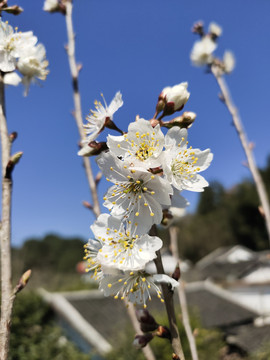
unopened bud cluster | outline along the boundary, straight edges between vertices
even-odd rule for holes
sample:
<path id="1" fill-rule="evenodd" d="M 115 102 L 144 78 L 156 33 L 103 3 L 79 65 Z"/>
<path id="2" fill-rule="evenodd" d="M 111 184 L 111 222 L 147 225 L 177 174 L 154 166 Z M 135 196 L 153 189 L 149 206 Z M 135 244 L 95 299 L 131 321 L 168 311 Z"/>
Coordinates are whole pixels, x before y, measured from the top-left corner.
<path id="1" fill-rule="evenodd" d="M 166 326 L 158 325 L 152 315 L 145 309 L 141 309 L 136 311 L 137 320 L 139 321 L 141 330 L 144 334 L 140 335 L 136 335 L 133 344 L 135 347 L 140 348 L 145 347 L 155 336 L 166 339 L 171 340 L 171 335 L 170 331 Z"/>
<path id="2" fill-rule="evenodd" d="M 216 49 L 218 44 L 217 43 L 219 38 L 222 34 L 222 28 L 217 24 L 213 22 L 209 24 L 208 33 L 205 33 L 204 27 L 202 22 L 197 22 L 193 27 L 192 31 L 200 36 L 200 40 L 196 41 L 192 49 L 190 56 L 193 65 L 198 66 L 210 66 L 214 64 L 220 68 L 223 73 L 231 73 L 235 66 L 235 59 L 233 53 L 230 51 L 225 51 L 222 61 L 214 56 L 214 52 Z"/>

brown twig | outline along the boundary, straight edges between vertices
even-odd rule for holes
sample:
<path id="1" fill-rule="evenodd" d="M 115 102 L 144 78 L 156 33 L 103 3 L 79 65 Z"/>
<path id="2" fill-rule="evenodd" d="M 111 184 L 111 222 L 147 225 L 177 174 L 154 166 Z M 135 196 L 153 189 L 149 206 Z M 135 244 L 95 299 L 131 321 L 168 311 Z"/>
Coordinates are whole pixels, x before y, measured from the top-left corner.
<path id="1" fill-rule="evenodd" d="M 231 98 L 231 96 L 222 71 L 217 65 L 213 64 L 211 70 L 220 88 L 222 95 L 222 100 L 226 106 L 232 117 L 233 124 L 237 132 L 242 146 L 246 155 L 248 166 L 252 175 L 259 197 L 264 214 L 265 221 L 268 235 L 269 243 L 270 241 L 270 209 L 269 202 L 266 190 L 261 176 L 256 164 L 252 149 L 249 142 L 246 134 L 239 114 Z"/>
<path id="2" fill-rule="evenodd" d="M 82 115 L 81 102 L 81 98 L 79 90 L 79 84 L 78 80 L 79 70 L 76 62 L 75 55 L 75 36 L 73 28 L 72 16 L 72 12 L 73 6 L 71 1 L 67 1 L 66 4 L 66 16 L 65 14 L 68 42 L 67 51 L 69 63 L 72 79 L 73 93 L 74 105 L 75 109 L 74 113 L 74 117 L 77 125 L 81 140 L 84 139 L 83 119 Z M 83 157 L 83 162 L 93 202 L 93 211 L 96 217 L 101 213 L 100 208 L 97 191 L 96 190 L 96 183 L 93 174 L 90 161 L 87 157 Z"/>
<path id="3" fill-rule="evenodd" d="M 79 69 L 76 62 L 75 55 L 75 37 L 73 28 L 72 13 L 73 6 L 71 1 L 69 0 L 66 3 L 66 12 L 65 16 L 66 20 L 66 25 L 68 37 L 68 42 L 67 51 L 69 62 L 72 79 L 74 104 L 75 110 L 74 115 L 77 125 L 81 139 L 85 138 L 84 137 L 82 114 L 81 105 L 81 98 L 79 90 L 78 77 Z M 92 170 L 90 161 L 87 157 L 83 157 L 83 160 L 87 178 L 93 201 L 93 205 L 92 209 L 96 218 L 101 214 L 97 190 L 97 187 L 99 180 L 94 178 Z M 147 349 L 143 352 L 147 360 L 156 360 L 149 345 Z M 139 326 L 136 318 L 131 314 L 131 310 L 129 310 L 128 313 L 133 326 L 136 332 Z"/>
<path id="4" fill-rule="evenodd" d="M 186 297 L 185 290 L 184 282 L 180 278 L 180 283 L 178 289 L 177 287 L 178 292 L 179 300 L 181 308 L 183 323 L 188 340 L 192 357 L 193 360 L 198 360 L 198 356 L 195 338 L 192 331 L 190 323 Z M 169 229 L 170 237 L 171 249 L 173 257 L 176 259 L 180 267 L 180 261 L 177 241 L 178 229 L 176 226 L 171 226 Z"/>
<path id="5" fill-rule="evenodd" d="M 185 360 L 185 357 L 183 351 L 179 333 L 177 325 L 175 312 L 174 305 L 174 301 L 173 297 L 174 293 L 168 286 L 167 284 L 161 284 L 166 309 L 169 322 L 169 324 L 171 335 L 171 340 L 172 348 L 174 352 L 179 358 L 181 360 Z M 157 254 L 157 258 L 155 259 L 155 263 L 157 270 L 158 274 L 165 274 L 160 253 L 158 250 Z"/>
<path id="6" fill-rule="evenodd" d="M 180 337 L 177 325 L 173 297 L 174 293 L 167 284 L 161 284 L 165 304 L 168 318 L 171 335 L 171 342 L 173 350 L 175 355 L 179 357 L 180 360 L 185 360 L 185 357 L 183 351 Z M 160 251 L 156 251 L 157 257 L 154 261 L 157 269 L 157 274 L 165 274 L 162 262 Z M 149 233 L 152 237 L 157 235 L 157 230 L 156 225 L 153 225 Z"/>
<path id="7" fill-rule="evenodd" d="M 0 73 L 0 128 L 2 160 L 2 216 L 0 233 L 1 241 L 1 311 L 0 334 L 0 360 L 6 360 L 8 356 L 10 331 L 11 318 L 13 303 L 15 296 L 12 295 L 12 286 L 11 279 L 12 275 L 11 260 L 11 209 L 12 187 L 12 181 L 11 177 L 6 177 L 6 168 L 10 159 L 11 145 L 7 125 L 5 111 L 5 96 L 3 79 L 3 75 Z"/>

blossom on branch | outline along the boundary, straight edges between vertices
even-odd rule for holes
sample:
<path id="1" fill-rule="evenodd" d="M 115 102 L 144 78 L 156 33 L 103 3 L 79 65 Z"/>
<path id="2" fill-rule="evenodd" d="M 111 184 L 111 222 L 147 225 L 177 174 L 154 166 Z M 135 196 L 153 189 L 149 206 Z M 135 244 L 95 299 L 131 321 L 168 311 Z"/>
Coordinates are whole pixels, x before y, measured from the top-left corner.
<path id="1" fill-rule="evenodd" d="M 150 236 L 146 234 L 142 236 L 139 236 L 131 232 L 129 223 L 125 226 L 122 221 L 107 214 L 101 214 L 91 227 L 91 229 L 98 240 L 102 242 L 102 247 L 99 251 L 97 258 L 101 265 L 122 270 L 139 270 L 144 268 L 146 263 L 156 258 L 156 253 L 162 246 L 162 240 L 155 236 Z"/>
<path id="2" fill-rule="evenodd" d="M 208 168 L 213 158 L 213 155 L 209 149 L 202 151 L 198 149 L 188 148 L 187 135 L 187 129 L 174 128 L 169 130 L 165 138 L 165 152 L 164 159 L 166 159 L 163 164 L 163 171 L 168 182 L 174 186 L 177 190 L 186 190 L 198 192 L 202 192 L 204 187 L 208 186 L 208 182 L 200 175 L 198 173 Z"/>
<path id="3" fill-rule="evenodd" d="M 21 74 L 23 75 L 22 82 L 25 86 L 25 95 L 29 94 L 28 93 L 31 82 L 37 82 L 37 79 L 45 80 L 49 72 L 47 69 L 48 63 L 46 59 L 46 52 L 45 47 L 41 44 L 36 45 L 38 46 L 34 46 L 24 51 L 22 55 L 18 60 L 17 67 Z"/>
<path id="4" fill-rule="evenodd" d="M 17 59 L 30 48 L 31 48 L 37 43 L 37 39 L 31 31 L 25 32 L 18 32 L 16 27 L 14 33 L 13 27 L 6 22 L 0 21 L 0 70 L 4 72 L 10 72 L 15 70 L 16 66 Z"/>
<path id="5" fill-rule="evenodd" d="M 108 107 L 103 95 L 102 95 L 105 107 L 100 103 L 102 102 L 95 101 L 95 106 L 96 110 L 90 110 L 91 114 L 87 116 L 86 121 L 87 119 L 87 124 L 84 125 L 86 137 L 88 137 L 82 142 L 88 143 L 96 139 L 99 133 L 103 130 L 106 125 L 106 122 L 111 122 L 113 118 L 113 114 L 123 105 L 122 94 L 118 91 Z"/>
<path id="6" fill-rule="evenodd" d="M 156 284 L 166 283 L 173 288 L 178 286 L 179 284 L 177 281 L 166 275 L 161 274 L 154 275 L 150 275 L 143 271 L 133 272 L 127 272 L 120 274 L 110 275 L 112 274 L 104 274 L 104 275 L 100 282 L 100 290 L 103 291 L 105 296 L 114 296 L 115 299 L 121 298 L 122 301 L 125 297 L 129 301 L 135 304 L 139 304 L 145 307 L 147 306 L 146 303 L 148 299 L 151 300 L 151 291 L 155 292 L 158 298 L 163 302 L 160 287 Z"/>
<path id="7" fill-rule="evenodd" d="M 137 121 L 130 124 L 128 128 L 128 133 L 121 136 L 108 136 L 108 147 L 110 148 L 111 152 L 127 161 L 134 167 L 141 167 L 145 169 L 154 168 L 161 165 L 161 156 L 164 144 L 164 135 L 160 129 L 160 125 L 156 125 L 154 129 L 149 121 L 142 119 L 138 119 Z"/>
<path id="8" fill-rule="evenodd" d="M 104 206 L 110 210 L 112 215 L 124 220 L 128 220 L 131 225 L 131 232 L 136 231 L 137 234 L 144 234 L 151 229 L 152 224 L 159 224 L 162 219 L 162 205 L 171 205 L 170 196 L 173 193 L 171 185 L 164 179 L 147 171 L 140 169 L 130 168 L 129 163 L 119 159 L 110 152 L 102 154 L 97 160 L 99 167 L 108 180 L 114 184 L 108 191 L 104 198 Z"/>
<path id="9" fill-rule="evenodd" d="M 210 64 L 213 60 L 213 53 L 217 47 L 217 44 L 210 36 L 206 35 L 200 40 L 196 41 L 192 49 L 190 56 L 192 63 L 196 66 L 201 66 Z"/>

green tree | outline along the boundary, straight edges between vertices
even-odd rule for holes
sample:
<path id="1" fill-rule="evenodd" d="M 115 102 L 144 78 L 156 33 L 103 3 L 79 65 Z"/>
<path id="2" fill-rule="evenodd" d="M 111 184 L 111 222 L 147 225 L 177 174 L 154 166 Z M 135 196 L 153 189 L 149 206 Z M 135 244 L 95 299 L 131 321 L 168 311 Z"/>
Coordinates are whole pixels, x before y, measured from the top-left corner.
<path id="1" fill-rule="evenodd" d="M 48 307 L 35 292 L 27 292 L 19 294 L 15 302 L 14 310 L 12 320 L 12 327 L 10 343 L 10 349 L 9 360 L 65 360 L 91 360 L 90 355 L 82 354 L 70 341 L 66 340 L 64 333 L 56 326 L 53 320 L 53 314 L 49 307 Z"/>

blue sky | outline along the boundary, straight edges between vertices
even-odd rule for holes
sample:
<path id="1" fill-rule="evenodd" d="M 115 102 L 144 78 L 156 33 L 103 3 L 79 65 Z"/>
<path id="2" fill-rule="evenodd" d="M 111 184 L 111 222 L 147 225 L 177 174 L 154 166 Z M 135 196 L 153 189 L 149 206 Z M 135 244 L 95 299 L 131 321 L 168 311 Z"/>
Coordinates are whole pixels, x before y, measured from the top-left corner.
<path id="1" fill-rule="evenodd" d="M 202 19 L 207 26 L 210 21 L 217 21 L 224 29 L 216 54 L 222 56 L 226 48 L 232 50 L 236 56 L 237 64 L 235 71 L 227 78 L 234 100 L 238 107 L 250 140 L 256 143 L 255 154 L 258 165 L 263 167 L 270 152 L 269 132 L 269 88 L 270 78 L 269 65 L 270 53 L 269 38 L 270 2 L 266 0 L 204 0 L 181 1 L 177 0 L 74 0 L 74 23 L 77 46 L 77 61 L 83 65 L 80 78 L 83 114 L 87 115 L 95 99 L 99 99 L 102 91 L 108 103 L 119 89 L 123 93 L 124 106 L 115 114 L 114 121 L 125 131 L 137 114 L 147 119 L 153 116 L 157 98 L 162 88 L 188 80 L 191 96 L 184 110 L 197 112 L 196 122 L 189 132 L 189 141 L 192 146 L 204 149 L 210 147 L 214 155 L 213 165 L 203 174 L 208 181 L 217 180 L 229 188 L 250 174 L 242 164 L 245 158 L 227 110 L 218 99 L 218 88 L 213 77 L 202 69 L 191 66 L 189 56 L 192 45 L 197 38 L 190 30 L 195 21 Z M 73 105 L 69 69 L 64 46 L 66 42 L 66 31 L 64 17 L 59 14 L 49 14 L 42 11 L 43 0 L 18 0 L 18 4 L 26 10 L 19 16 L 5 16 L 5 20 L 22 31 L 32 30 L 47 49 L 50 73 L 42 87 L 32 86 L 28 98 L 23 98 L 21 87 L 7 89 L 7 117 L 10 131 L 18 131 L 19 135 L 13 147 L 13 152 L 22 150 L 24 154 L 14 173 L 13 212 L 13 244 L 17 246 L 30 237 L 39 237 L 51 231 L 69 237 L 78 235 L 86 240 L 90 235 L 89 227 L 94 218 L 80 203 L 90 199 L 81 159 L 77 155 L 78 132 L 72 115 Z M 194 208 L 197 197 L 191 193 L 184 193 Z M 105 192 L 107 183 L 100 182 L 100 199 Z M 105 139 L 106 133 L 99 140 Z"/>

